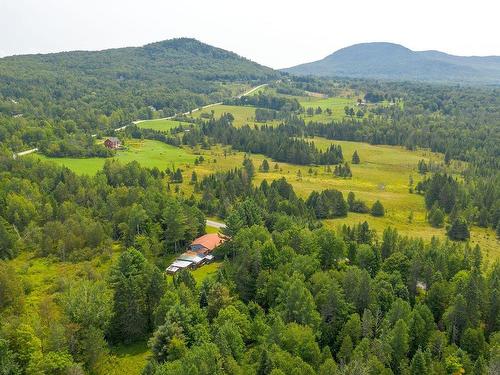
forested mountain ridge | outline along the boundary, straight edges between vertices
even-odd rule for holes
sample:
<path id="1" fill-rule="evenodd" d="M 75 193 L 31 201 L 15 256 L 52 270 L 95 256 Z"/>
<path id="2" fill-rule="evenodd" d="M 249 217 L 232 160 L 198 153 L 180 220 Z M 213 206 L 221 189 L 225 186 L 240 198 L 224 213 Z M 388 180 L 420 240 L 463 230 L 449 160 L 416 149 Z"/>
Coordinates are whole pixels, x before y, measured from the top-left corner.
<path id="1" fill-rule="evenodd" d="M 479 57 L 475 56 L 467 57 L 450 55 L 439 51 L 413 51 L 401 45 L 390 43 L 377 42 L 357 44 L 337 51 L 321 60 L 290 67 L 282 71 L 302 75 L 331 76 L 343 76 L 348 77 L 419 81 L 454 82 L 500 84 L 500 56 Z"/>
<path id="2" fill-rule="evenodd" d="M 265 81 L 278 77 L 280 73 L 224 50 L 210 46 L 193 39 L 179 38 L 150 44 L 140 47 L 119 48 L 100 51 L 80 51 L 7 57 L 0 59 L 0 112 L 9 115 L 21 114 L 60 120 L 74 120 L 77 126 L 92 130 L 106 127 L 108 122 L 121 123 L 139 118 L 149 118 L 151 110 L 161 110 L 167 115 L 189 110 L 195 107 L 230 97 L 235 89 L 231 84 L 246 84 Z M 98 116 L 108 116 L 108 121 Z"/>

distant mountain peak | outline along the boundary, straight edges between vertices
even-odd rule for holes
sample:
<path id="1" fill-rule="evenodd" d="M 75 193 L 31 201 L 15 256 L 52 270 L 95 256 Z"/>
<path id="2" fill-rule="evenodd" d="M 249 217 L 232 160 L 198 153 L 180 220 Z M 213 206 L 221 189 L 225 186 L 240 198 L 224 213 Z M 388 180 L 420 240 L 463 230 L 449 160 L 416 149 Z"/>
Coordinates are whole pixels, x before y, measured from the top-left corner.
<path id="1" fill-rule="evenodd" d="M 487 83 L 500 84 L 500 57 L 468 57 L 456 56 L 435 50 L 416 52 L 398 44 L 387 42 L 374 42 L 372 43 L 361 43 L 340 49 L 321 60 L 292 67 L 283 70 L 290 73 L 301 75 L 333 76 L 395 80 L 477 83 Z"/>

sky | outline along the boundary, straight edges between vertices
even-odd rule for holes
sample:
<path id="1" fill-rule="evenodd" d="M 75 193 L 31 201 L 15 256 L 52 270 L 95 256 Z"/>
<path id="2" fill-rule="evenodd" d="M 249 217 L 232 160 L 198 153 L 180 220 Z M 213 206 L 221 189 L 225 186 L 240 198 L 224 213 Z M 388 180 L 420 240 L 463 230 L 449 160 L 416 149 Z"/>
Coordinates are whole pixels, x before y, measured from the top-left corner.
<path id="1" fill-rule="evenodd" d="M 459 55 L 500 55 L 500 27 L 499 23 L 500 5 L 499 0 L 409 0 L 359 0 L 355 1 L 317 0 L 245 0 L 72 0 L 0 0 L 0 56 L 19 54 L 55 52 L 74 50 L 96 50 L 129 46 L 136 46 L 176 37 L 193 37 L 203 42 L 232 51 L 259 63 L 275 68 L 282 68 L 320 59 L 339 49 L 356 43 L 380 41 L 399 43 L 413 50 L 436 50 Z"/>

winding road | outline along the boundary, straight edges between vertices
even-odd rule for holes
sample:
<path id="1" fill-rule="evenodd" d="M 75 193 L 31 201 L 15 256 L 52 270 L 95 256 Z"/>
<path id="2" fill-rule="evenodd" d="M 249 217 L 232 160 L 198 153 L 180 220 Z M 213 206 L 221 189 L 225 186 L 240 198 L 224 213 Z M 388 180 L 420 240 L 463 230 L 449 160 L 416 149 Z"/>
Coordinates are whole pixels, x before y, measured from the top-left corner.
<path id="1" fill-rule="evenodd" d="M 188 115 L 194 112 L 205 109 L 215 106 L 223 104 L 223 102 L 217 102 L 193 109 L 193 110 L 171 116 L 158 119 L 161 120 L 172 119 L 179 115 Z M 259 89 L 268 85 L 267 82 L 266 84 L 262 84 L 255 87 L 236 97 L 240 98 L 244 96 L 249 95 Z M 32 149 L 13 154 L 13 158 L 30 154 L 38 151 L 38 148 L 34 148 Z M 125 130 L 130 124 L 114 129 L 115 132 Z M 132 122 L 132 124 L 136 124 L 149 120 L 137 120 Z M 206 224 L 212 226 L 219 228 L 223 228 L 215 225 Z M 220 223 L 211 222 L 218 225 L 225 225 Z M 96 137 L 98 134 L 92 134 L 91 137 Z"/>
<path id="2" fill-rule="evenodd" d="M 193 109 L 187 112 L 181 113 L 174 115 L 162 118 L 156 119 L 159 120 L 166 120 L 175 118 L 176 116 L 183 115 L 185 116 L 195 112 L 215 106 L 224 104 L 222 103 L 224 102 L 217 102 Z M 268 85 L 269 84 L 261 84 L 261 85 L 254 87 L 251 89 L 236 97 L 239 98 L 249 95 L 259 89 Z M 146 121 L 150 121 L 148 120 L 137 120 L 133 122 L 133 124 L 137 124 Z M 128 125 L 124 126 L 116 129 L 114 130 L 117 131 L 124 130 Z"/>

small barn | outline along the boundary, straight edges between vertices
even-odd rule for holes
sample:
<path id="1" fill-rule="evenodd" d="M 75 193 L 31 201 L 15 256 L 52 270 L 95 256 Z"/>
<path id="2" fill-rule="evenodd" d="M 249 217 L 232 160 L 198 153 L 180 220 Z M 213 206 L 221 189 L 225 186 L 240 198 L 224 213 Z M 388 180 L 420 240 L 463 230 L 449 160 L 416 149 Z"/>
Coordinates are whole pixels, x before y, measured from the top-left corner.
<path id="1" fill-rule="evenodd" d="M 121 146 L 121 141 L 116 137 L 108 137 L 104 142 L 105 147 L 109 148 L 110 149 L 119 149 Z"/>

